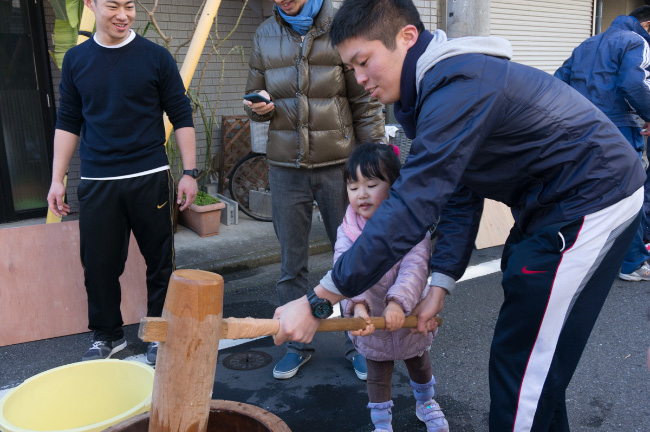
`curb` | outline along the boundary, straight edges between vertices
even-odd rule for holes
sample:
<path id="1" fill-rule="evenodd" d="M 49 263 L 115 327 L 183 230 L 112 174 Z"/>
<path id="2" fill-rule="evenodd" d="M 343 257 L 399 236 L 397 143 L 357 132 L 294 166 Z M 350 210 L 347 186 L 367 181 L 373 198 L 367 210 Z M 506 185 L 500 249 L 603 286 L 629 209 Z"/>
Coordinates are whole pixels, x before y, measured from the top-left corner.
<path id="1" fill-rule="evenodd" d="M 177 267 L 177 269 L 190 268 L 212 272 L 223 276 L 228 274 L 252 269 L 267 265 L 280 263 L 281 259 L 280 248 L 275 248 L 268 250 L 262 251 L 219 260 L 213 260 L 200 263 L 195 263 L 190 266 L 186 265 Z M 326 239 L 322 240 L 317 240 L 310 242 L 309 249 L 309 255 L 316 255 L 331 252 L 332 248 L 331 243 Z"/>

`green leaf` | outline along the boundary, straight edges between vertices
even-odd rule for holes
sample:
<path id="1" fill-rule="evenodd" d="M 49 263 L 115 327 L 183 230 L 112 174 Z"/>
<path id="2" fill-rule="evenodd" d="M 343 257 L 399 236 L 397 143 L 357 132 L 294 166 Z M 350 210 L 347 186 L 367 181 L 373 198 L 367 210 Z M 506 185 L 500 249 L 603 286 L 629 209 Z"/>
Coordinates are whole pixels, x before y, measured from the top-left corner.
<path id="1" fill-rule="evenodd" d="M 72 28 L 78 28 L 84 6 L 83 1 L 77 0 L 66 0 L 65 4 L 69 23 Z"/>
<path id="2" fill-rule="evenodd" d="M 68 49 L 76 45 L 77 37 L 77 29 L 70 27 L 69 23 L 70 22 L 56 19 L 53 33 L 54 47 L 54 51 L 53 55 L 57 65 L 61 68 L 64 56 Z"/>
<path id="3" fill-rule="evenodd" d="M 200 206 L 208 205 L 218 203 L 220 202 L 219 198 L 213 197 L 205 192 L 199 190 L 197 193 L 194 203 L 195 205 Z"/>
<path id="4" fill-rule="evenodd" d="M 66 10 L 66 0 L 49 0 L 54 10 L 55 14 L 57 20 L 66 21 L 68 20 L 68 18 Z"/>

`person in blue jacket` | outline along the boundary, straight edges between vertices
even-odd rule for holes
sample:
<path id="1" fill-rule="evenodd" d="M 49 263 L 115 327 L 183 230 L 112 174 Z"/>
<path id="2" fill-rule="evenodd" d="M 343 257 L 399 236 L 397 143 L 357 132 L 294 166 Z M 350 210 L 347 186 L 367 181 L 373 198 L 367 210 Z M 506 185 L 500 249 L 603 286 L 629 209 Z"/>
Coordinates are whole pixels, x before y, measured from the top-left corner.
<path id="1" fill-rule="evenodd" d="M 347 67 L 353 69 L 358 82 L 383 103 L 395 103 L 396 116 L 412 141 L 411 152 L 389 194 L 350 249 L 345 252 L 319 284 L 305 296 L 277 309 L 274 317 L 281 321 L 275 344 L 288 340 L 311 341 L 320 319 L 329 315 L 331 304 L 367 290 L 434 227 L 438 239 L 431 257 L 431 290 L 412 313 L 418 315 L 418 332 L 423 334 L 436 328 L 432 320 L 443 308 L 445 298 L 466 269 L 474 243 L 485 197 L 502 202 L 511 207 L 516 222 L 504 247 L 502 262 L 504 299 L 495 328 L 489 364 L 491 431 L 568 430 L 565 392 L 628 247 L 639 225 L 645 175 L 636 154 L 612 122 L 581 94 L 545 72 L 509 61 L 512 50 L 508 41 L 498 38 L 471 37 L 448 40 L 443 31 L 427 32 L 411 0 L 345 0 L 331 25 L 331 38 Z"/>
<path id="2" fill-rule="evenodd" d="M 650 6 L 643 6 L 633 11 L 629 16 L 618 16 L 606 31 L 587 39 L 574 49 L 573 53 L 554 74 L 579 92 L 605 113 L 610 120 L 614 123 L 636 151 L 641 162 L 645 143 L 644 135 L 649 135 L 650 119 L 650 32 Z M 650 257 L 644 243 L 646 221 L 645 212 L 638 230 L 623 262 L 619 276 L 623 280 L 633 281 L 650 280 L 650 266 L 646 262 Z M 637 120 L 637 114 L 644 121 L 643 132 Z"/>

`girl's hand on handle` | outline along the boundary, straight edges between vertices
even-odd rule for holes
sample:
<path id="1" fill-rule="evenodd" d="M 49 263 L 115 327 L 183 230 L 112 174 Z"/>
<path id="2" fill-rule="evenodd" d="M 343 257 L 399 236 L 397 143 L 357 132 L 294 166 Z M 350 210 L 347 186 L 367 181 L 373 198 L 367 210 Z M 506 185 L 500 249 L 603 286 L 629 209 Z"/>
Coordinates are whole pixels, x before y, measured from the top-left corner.
<path id="1" fill-rule="evenodd" d="M 447 290 L 438 286 L 431 286 L 427 296 L 416 306 L 412 312 L 412 314 L 418 316 L 418 323 L 417 328 L 410 331 L 413 333 L 417 333 L 423 336 L 427 336 L 427 333 L 435 331 L 438 327 L 437 322 L 433 319 L 444 307 L 444 302 Z"/>
<path id="2" fill-rule="evenodd" d="M 367 325 L 365 329 L 353 331 L 350 332 L 350 335 L 357 336 L 367 336 L 374 333 L 375 329 L 374 325 L 370 322 L 370 318 L 366 307 L 363 303 L 359 303 L 354 306 L 354 318 L 359 317 L 363 318 Z"/>
<path id="3" fill-rule="evenodd" d="M 382 314 L 386 321 L 386 331 L 393 332 L 402 328 L 405 320 L 405 315 L 403 310 L 401 306 L 397 303 L 393 301 L 389 301 L 387 305 Z"/>

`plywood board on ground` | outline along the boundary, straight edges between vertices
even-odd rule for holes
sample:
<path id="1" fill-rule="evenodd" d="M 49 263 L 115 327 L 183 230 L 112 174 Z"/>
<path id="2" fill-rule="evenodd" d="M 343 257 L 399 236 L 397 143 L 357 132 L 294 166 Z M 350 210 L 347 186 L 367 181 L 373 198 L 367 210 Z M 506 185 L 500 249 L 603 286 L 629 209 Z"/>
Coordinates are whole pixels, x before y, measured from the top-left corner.
<path id="1" fill-rule="evenodd" d="M 87 298 L 80 258 L 78 220 L 66 222 L 0 229 L 0 309 L 0 346 L 8 345 L 84 332 L 88 331 L 87 308 Z M 146 265 L 135 240 L 131 237 L 128 260 L 120 281 L 122 286 L 122 313 L 125 324 L 137 323 L 146 313 Z"/>
<path id="2" fill-rule="evenodd" d="M 496 201 L 486 199 L 482 216 L 475 244 L 477 249 L 482 249 L 495 246 L 503 245 L 507 238 L 514 223 L 510 208 L 504 204 Z"/>

